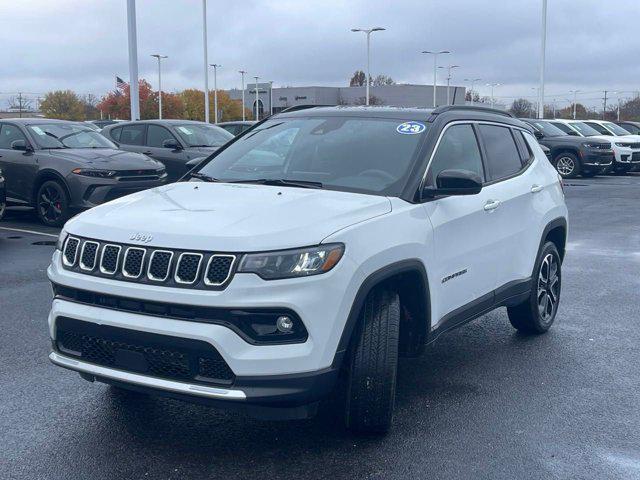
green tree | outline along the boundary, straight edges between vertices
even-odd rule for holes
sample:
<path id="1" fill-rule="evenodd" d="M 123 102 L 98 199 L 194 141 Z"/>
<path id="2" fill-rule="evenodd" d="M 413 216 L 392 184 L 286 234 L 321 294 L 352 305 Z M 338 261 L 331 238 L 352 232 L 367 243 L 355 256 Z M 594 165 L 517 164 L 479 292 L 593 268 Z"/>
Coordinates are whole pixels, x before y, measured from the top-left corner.
<path id="1" fill-rule="evenodd" d="M 41 110 L 44 115 L 49 118 L 80 121 L 85 119 L 85 105 L 81 98 L 74 92 L 70 90 L 57 90 L 46 94 L 40 105 Z"/>

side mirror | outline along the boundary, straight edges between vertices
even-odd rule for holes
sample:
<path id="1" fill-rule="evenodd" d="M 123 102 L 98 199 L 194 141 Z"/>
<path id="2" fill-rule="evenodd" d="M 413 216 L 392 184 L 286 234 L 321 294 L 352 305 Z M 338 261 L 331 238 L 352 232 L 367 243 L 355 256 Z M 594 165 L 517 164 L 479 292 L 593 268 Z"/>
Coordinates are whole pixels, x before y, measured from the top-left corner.
<path id="1" fill-rule="evenodd" d="M 178 150 L 182 149 L 182 146 L 174 139 L 165 139 L 162 144 L 163 148 L 166 148 L 174 150 Z"/>
<path id="2" fill-rule="evenodd" d="M 574 131 L 566 132 L 569 134 L 567 135 L 574 136 L 579 136 L 579 134 L 578 133 Z"/>
<path id="3" fill-rule="evenodd" d="M 14 140 L 11 144 L 11 149 L 21 151 L 26 151 L 30 150 L 30 149 L 25 140 Z"/>
<path id="4" fill-rule="evenodd" d="M 545 135 L 541 132 L 537 130 L 534 130 L 534 135 L 536 139 L 542 139 L 544 136 Z"/>
<path id="5" fill-rule="evenodd" d="M 482 188 L 482 179 L 476 173 L 466 170 L 449 169 L 441 171 L 436 178 L 436 188 L 430 187 L 426 187 L 423 191 L 424 195 L 430 197 L 445 195 L 474 195 L 479 193 Z"/>

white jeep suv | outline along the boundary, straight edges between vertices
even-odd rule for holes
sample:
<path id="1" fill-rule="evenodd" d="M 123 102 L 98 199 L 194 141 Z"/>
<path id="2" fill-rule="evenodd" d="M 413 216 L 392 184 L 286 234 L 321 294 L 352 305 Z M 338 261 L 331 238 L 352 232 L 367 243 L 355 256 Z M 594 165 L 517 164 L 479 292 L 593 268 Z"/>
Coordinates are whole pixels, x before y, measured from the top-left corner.
<path id="1" fill-rule="evenodd" d="M 260 122 L 211 155 L 180 182 L 127 196 L 78 215 L 65 225 L 48 271 L 55 295 L 48 321 L 53 350 L 49 357 L 54 364 L 80 372 L 83 377 L 125 388 L 242 409 L 266 418 L 301 418 L 314 414 L 319 401 L 340 389 L 345 395 L 346 424 L 355 431 L 385 432 L 392 423 L 398 355 L 417 355 L 438 336 L 500 306 L 506 306 L 512 326 L 524 333 L 547 332 L 557 313 L 567 230 L 567 210 L 560 178 L 525 124 L 503 112 L 477 107 L 443 107 L 433 110 L 372 107 L 318 107 L 287 111 Z"/>

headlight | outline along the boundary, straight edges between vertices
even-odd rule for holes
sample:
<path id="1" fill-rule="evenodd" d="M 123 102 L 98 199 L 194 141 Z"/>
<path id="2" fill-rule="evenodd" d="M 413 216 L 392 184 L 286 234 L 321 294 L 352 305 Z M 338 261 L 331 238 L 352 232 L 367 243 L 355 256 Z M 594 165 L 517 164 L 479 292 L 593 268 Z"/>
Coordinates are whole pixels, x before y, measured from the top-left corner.
<path id="1" fill-rule="evenodd" d="M 331 270 L 340 260 L 344 252 L 344 244 L 327 244 L 308 248 L 251 254 L 244 255 L 239 265 L 238 272 L 247 273 L 254 273 L 267 280 L 301 277 L 325 273 Z"/>
<path id="2" fill-rule="evenodd" d="M 91 177 L 104 178 L 109 178 L 115 176 L 117 172 L 113 170 L 89 169 L 75 168 L 77 169 L 72 170 L 72 173 L 79 175 Z"/>
<path id="3" fill-rule="evenodd" d="M 631 147 L 631 144 L 627 143 L 620 143 L 616 142 L 615 145 L 619 147 Z"/>
<path id="4" fill-rule="evenodd" d="M 59 235 L 58 239 L 56 243 L 56 249 L 62 252 L 63 250 L 64 244 L 68 236 L 68 232 L 67 232 L 63 229 L 62 229 Z"/>
<path id="5" fill-rule="evenodd" d="M 585 142 L 587 143 L 583 143 L 582 145 L 587 148 L 592 148 L 603 149 L 610 148 L 610 144 L 608 147 L 606 144 L 598 143 L 591 143 Z"/>

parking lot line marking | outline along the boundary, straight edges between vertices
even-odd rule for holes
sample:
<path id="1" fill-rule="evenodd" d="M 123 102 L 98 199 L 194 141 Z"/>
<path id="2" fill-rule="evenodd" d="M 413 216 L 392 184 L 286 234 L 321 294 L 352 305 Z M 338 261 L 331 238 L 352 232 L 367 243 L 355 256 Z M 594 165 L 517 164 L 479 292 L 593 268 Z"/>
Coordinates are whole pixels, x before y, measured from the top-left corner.
<path id="1" fill-rule="evenodd" d="M 23 229 L 14 228 L 6 227 L 0 227 L 0 230 L 12 231 L 17 232 L 33 234 L 38 235 L 47 236 L 55 238 L 58 238 L 58 235 L 41 232 Z"/>

